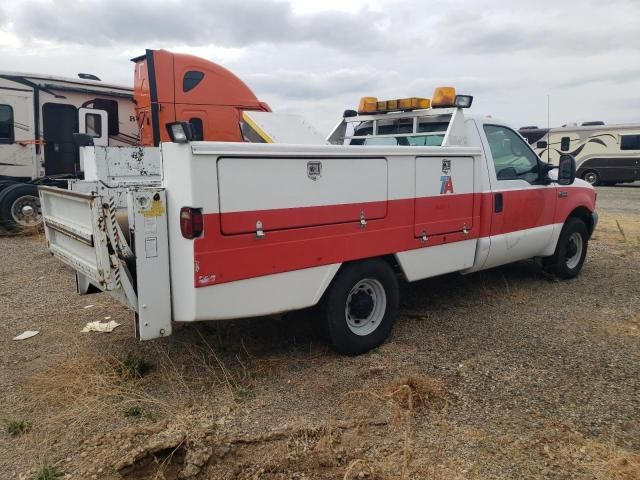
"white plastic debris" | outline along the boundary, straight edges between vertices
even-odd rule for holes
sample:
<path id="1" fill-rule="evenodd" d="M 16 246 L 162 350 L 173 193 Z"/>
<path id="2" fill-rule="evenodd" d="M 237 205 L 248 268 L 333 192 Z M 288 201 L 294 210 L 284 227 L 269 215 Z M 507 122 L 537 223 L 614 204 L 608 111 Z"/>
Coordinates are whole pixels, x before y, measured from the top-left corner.
<path id="1" fill-rule="evenodd" d="M 111 321 L 105 323 L 100 321 L 88 322 L 81 332 L 88 332 L 92 331 L 109 333 L 113 331 L 117 327 L 121 325 L 115 321 L 111 320 Z"/>
<path id="2" fill-rule="evenodd" d="M 22 340 L 30 338 L 40 333 L 38 332 L 40 331 L 32 331 L 28 330 L 13 338 L 13 340 Z"/>
<path id="3" fill-rule="evenodd" d="M 89 305 L 84 306 L 83 309 L 88 309 L 93 307 L 94 306 L 93 304 L 89 304 Z"/>

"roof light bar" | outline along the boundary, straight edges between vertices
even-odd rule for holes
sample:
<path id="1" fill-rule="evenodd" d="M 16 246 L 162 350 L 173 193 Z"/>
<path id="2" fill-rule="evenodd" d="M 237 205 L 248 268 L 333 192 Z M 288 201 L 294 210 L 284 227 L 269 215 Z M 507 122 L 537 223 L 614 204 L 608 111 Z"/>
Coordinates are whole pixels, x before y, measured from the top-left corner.
<path id="1" fill-rule="evenodd" d="M 380 101 L 375 97 L 362 97 L 359 104 L 358 113 L 383 113 L 397 111 L 406 111 L 418 109 L 427 109 L 432 105 L 429 98 L 414 97 L 399 99 L 384 100 Z"/>

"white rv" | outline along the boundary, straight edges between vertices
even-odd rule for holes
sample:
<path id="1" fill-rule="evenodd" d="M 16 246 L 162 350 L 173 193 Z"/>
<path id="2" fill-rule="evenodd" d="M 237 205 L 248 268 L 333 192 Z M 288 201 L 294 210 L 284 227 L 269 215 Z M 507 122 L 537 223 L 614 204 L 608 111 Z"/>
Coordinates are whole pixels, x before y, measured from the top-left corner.
<path id="1" fill-rule="evenodd" d="M 543 160 L 557 165 L 560 155 L 568 153 L 576 157 L 577 175 L 593 185 L 605 185 L 640 180 L 640 123 L 633 124 L 607 125 L 600 121 L 578 124 L 568 124 L 561 127 L 548 129 L 535 127 L 523 127 L 519 131 L 529 142 Z"/>
<path id="2" fill-rule="evenodd" d="M 82 177 L 78 146 L 74 142 L 73 133 L 85 133 L 93 137 L 93 145 L 110 146 L 125 146 L 138 145 L 138 129 L 135 116 L 132 89 L 103 83 L 95 76 L 80 73 L 77 79 L 43 75 L 0 72 L 0 225 L 9 230 L 37 225 L 42 221 L 36 185 L 50 185 L 65 186 L 67 179 Z"/>

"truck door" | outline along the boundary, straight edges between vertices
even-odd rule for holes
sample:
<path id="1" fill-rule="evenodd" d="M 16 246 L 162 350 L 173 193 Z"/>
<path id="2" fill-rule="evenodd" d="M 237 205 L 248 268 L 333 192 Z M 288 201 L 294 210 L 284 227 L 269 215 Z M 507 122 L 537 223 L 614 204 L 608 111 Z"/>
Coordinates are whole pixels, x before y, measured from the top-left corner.
<path id="1" fill-rule="evenodd" d="M 45 143 L 44 156 L 46 175 L 61 174 L 74 174 L 79 168 L 79 151 L 73 140 L 73 133 L 78 132 L 78 116 L 76 107 L 68 104 L 46 103 L 43 106 L 43 135 Z"/>
<path id="2" fill-rule="evenodd" d="M 108 130 L 108 114 L 106 111 L 102 110 L 86 108 L 80 108 L 78 111 L 79 133 L 87 134 L 93 138 L 94 144 L 96 146 L 108 146 L 109 133 Z"/>
<path id="3" fill-rule="evenodd" d="M 545 185 L 539 171 L 539 158 L 522 138 L 514 131 L 502 125 L 483 124 L 482 143 L 488 160 L 492 207 L 489 233 L 490 239 L 490 251 L 483 267 L 487 268 L 533 257 L 540 254 L 548 245 L 552 237 L 556 200 L 556 188 L 554 184 Z"/>
<path id="4" fill-rule="evenodd" d="M 0 176 L 32 178 L 39 176 L 38 166 L 36 160 L 35 131 L 33 117 L 33 93 L 29 90 L 22 91 L 18 88 L 10 90 L 0 89 Z"/>

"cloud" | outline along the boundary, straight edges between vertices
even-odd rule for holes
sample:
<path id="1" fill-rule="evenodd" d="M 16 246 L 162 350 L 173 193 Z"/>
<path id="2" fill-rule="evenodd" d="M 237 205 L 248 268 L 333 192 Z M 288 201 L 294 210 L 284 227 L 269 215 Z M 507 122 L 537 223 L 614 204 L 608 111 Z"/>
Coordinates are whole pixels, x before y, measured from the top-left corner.
<path id="1" fill-rule="evenodd" d="M 601 71 L 591 72 L 559 84 L 559 87 L 567 88 L 578 87 L 582 87 L 595 84 L 610 83 L 616 84 L 618 85 L 629 82 L 634 82 L 640 79 L 640 67 L 628 69 L 618 70 L 602 72 Z"/>
<path id="2" fill-rule="evenodd" d="M 251 87 L 265 95 L 276 95 L 293 99 L 324 99 L 338 96 L 346 93 L 359 92 L 372 92 L 384 85 L 388 85 L 390 81 L 398 81 L 397 74 L 373 69 L 341 69 L 323 73 L 313 73 L 302 71 L 279 70 L 269 73 L 248 74 L 242 77 Z"/>
<path id="3" fill-rule="evenodd" d="M 135 43 L 202 45 L 214 44 L 225 47 L 241 47 L 264 43 L 281 44 L 303 42 L 314 42 L 341 48 L 359 47 L 366 43 L 381 48 L 385 45 L 379 30 L 367 18 L 372 19 L 371 14 L 365 9 L 356 14 L 332 11 L 307 14 L 295 14 L 289 3 L 272 0 L 219 0 L 212 2 L 205 0 L 175 0 L 160 3 L 149 0 L 130 1 L 126 0 L 98 1 L 57 0 L 46 2 L 34 0 L 26 0 L 15 6 L 10 29 L 26 41 L 32 39 L 93 46 L 124 45 Z"/>
<path id="4" fill-rule="evenodd" d="M 322 132 L 333 126 L 345 108 L 354 108 L 362 95 L 393 98 L 430 95 L 436 85 L 450 85 L 475 97 L 472 111 L 504 119 L 515 124 L 546 124 L 546 97 L 550 95 L 552 125 L 597 118 L 612 122 L 639 120 L 636 112 L 619 99 L 636 98 L 640 87 L 640 56 L 638 50 L 640 7 L 639 0 L 511 0 L 401 0 L 241 0 L 136 0 L 26 0 L 0 3 L 0 69 L 31 71 L 73 76 L 80 71 L 95 73 L 106 82 L 131 84 L 133 68 L 129 59 L 152 47 L 192 53 L 222 64 L 248 83 L 261 100 L 267 101 L 274 110 L 297 112 L 310 117 Z"/>

